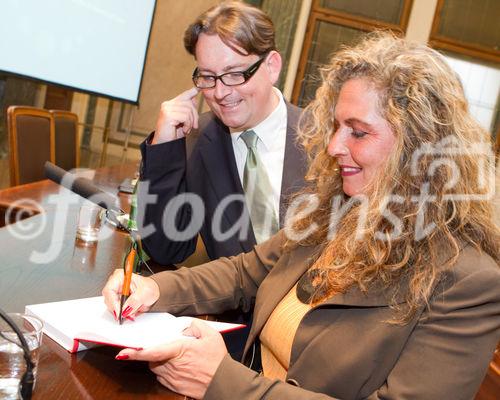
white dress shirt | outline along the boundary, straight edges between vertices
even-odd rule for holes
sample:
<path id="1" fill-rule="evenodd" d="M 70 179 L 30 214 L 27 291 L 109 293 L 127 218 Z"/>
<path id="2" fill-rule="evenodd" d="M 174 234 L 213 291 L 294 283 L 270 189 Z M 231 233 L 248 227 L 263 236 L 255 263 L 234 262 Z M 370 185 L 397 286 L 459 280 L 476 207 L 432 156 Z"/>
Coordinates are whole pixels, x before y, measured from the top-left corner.
<path id="1" fill-rule="evenodd" d="M 251 129 L 255 132 L 259 139 L 257 142 L 257 149 L 259 156 L 265 166 L 273 191 L 273 202 L 278 218 L 280 200 L 284 158 L 286 140 L 287 118 L 287 108 L 282 94 L 277 88 L 273 88 L 279 98 L 279 102 L 277 106 L 267 118 Z M 240 137 L 242 132 L 231 132 L 231 138 L 240 180 L 243 187 L 243 174 L 248 150 L 244 142 Z"/>

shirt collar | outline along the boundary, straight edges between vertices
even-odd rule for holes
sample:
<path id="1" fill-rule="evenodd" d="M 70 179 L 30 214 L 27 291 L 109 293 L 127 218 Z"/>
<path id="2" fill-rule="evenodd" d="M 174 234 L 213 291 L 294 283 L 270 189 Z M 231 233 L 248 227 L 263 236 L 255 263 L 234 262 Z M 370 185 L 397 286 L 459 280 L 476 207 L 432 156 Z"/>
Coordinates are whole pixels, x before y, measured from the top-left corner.
<path id="1" fill-rule="evenodd" d="M 279 103 L 270 115 L 257 125 L 251 128 L 257 135 L 262 142 L 267 151 L 275 147 L 276 139 L 276 134 L 281 128 L 284 120 L 286 124 L 286 117 L 287 113 L 286 106 L 283 96 L 280 90 L 274 87 L 272 88 L 279 99 Z M 231 136 L 233 142 L 237 141 L 243 131 L 233 132 L 232 131 Z"/>

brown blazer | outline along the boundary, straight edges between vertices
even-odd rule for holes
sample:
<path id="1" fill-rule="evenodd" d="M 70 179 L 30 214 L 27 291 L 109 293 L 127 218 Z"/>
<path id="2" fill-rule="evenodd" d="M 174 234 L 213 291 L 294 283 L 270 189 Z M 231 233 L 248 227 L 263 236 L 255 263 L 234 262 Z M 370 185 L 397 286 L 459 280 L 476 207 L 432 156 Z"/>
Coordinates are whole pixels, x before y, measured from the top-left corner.
<path id="1" fill-rule="evenodd" d="M 365 295 L 356 289 L 334 296 L 305 315 L 298 328 L 292 347 L 290 365 L 286 382 L 270 380 L 227 356 L 220 365 L 206 393 L 205 399 L 401 399 L 456 400 L 473 398 L 482 380 L 494 349 L 500 337 L 500 268 L 488 255 L 479 253 L 469 246 L 462 250 L 457 264 L 448 272 L 434 289 L 429 308 L 423 309 L 404 327 L 385 323 L 392 315 L 387 305 L 388 292 L 375 292 Z M 239 307 L 249 309 L 252 299 L 256 298 L 252 327 L 246 346 L 246 354 L 256 339 L 274 308 L 307 269 L 317 248 L 303 247 L 289 253 L 282 253 L 283 231 L 248 253 L 229 258 L 223 258 L 194 268 L 163 272 L 153 277 L 160 287 L 161 297 L 152 310 L 165 310 L 178 314 L 195 314 L 218 313 Z"/>

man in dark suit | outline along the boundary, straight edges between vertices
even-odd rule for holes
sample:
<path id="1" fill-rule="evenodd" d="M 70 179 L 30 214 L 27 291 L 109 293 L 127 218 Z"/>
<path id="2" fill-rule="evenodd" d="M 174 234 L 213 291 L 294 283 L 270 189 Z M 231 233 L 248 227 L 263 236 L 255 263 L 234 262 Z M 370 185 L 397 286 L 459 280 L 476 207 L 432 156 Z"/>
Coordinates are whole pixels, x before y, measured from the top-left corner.
<path id="1" fill-rule="evenodd" d="M 273 24 L 267 15 L 260 10 L 241 2 L 224 2 L 203 13 L 185 32 L 184 42 L 186 50 L 195 57 L 198 65 L 193 74 L 194 87 L 162 104 L 155 131 L 141 146 L 143 164 L 140 181 L 149 181 L 148 193 L 158 196 L 155 204 L 145 204 L 139 194 L 139 210 L 144 209 L 143 226 L 154 225 L 154 233 L 142 236 L 144 247 L 152 258 L 160 264 L 170 264 L 182 262 L 195 251 L 198 232 L 200 233 L 209 257 L 214 259 L 250 251 L 256 243 L 264 241 L 283 226 L 287 197 L 304 185 L 305 157 L 295 140 L 300 109 L 286 102 L 280 91 L 273 86 L 277 82 L 283 61 L 275 46 Z M 200 90 L 211 111 L 198 117 L 195 98 Z"/>

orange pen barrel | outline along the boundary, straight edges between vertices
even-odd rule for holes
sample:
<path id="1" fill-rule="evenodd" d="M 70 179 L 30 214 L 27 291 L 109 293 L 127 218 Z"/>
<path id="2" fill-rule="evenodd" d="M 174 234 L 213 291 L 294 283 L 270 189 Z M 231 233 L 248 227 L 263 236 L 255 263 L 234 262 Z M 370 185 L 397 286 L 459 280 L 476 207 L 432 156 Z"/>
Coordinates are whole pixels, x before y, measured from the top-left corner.
<path id="1" fill-rule="evenodd" d="M 133 247 L 132 247 L 126 258 L 125 262 L 124 271 L 124 281 L 122 291 L 122 295 L 125 296 L 129 296 L 130 294 L 130 287 L 136 252 L 135 248 Z"/>

